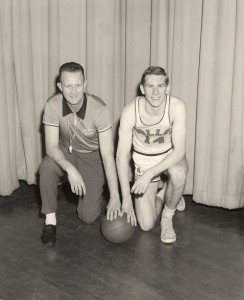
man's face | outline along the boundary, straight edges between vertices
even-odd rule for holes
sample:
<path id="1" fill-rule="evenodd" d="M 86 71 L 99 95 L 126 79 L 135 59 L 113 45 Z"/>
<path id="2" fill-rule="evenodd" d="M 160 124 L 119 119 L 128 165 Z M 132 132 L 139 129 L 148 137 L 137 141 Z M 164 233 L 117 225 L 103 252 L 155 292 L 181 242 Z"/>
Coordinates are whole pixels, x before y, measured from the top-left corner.
<path id="1" fill-rule="evenodd" d="M 83 99 L 86 83 L 84 80 L 82 73 L 78 71 L 76 72 L 68 72 L 66 71 L 62 73 L 62 74 L 60 82 L 58 85 L 59 89 L 62 91 L 63 95 L 66 100 L 71 106 L 75 106 L 81 103 Z"/>
<path id="2" fill-rule="evenodd" d="M 166 93 L 168 93 L 169 88 L 170 87 L 166 86 L 165 81 L 166 77 L 162 75 L 148 75 L 145 77 L 145 81 L 143 85 L 141 83 L 140 87 L 143 94 L 144 94 L 147 101 L 152 107 L 156 108 L 160 106 L 163 102 L 165 99 Z"/>

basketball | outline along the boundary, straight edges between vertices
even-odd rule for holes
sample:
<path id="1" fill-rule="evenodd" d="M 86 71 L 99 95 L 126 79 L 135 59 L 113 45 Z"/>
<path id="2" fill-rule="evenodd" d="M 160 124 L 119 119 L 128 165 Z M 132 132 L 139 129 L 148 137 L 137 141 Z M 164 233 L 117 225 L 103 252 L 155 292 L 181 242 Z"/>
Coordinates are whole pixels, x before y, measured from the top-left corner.
<path id="1" fill-rule="evenodd" d="M 123 243 L 128 241 L 133 235 L 136 227 L 127 222 L 127 215 L 125 212 L 122 217 L 118 216 L 113 221 L 107 220 L 106 215 L 103 219 L 101 225 L 101 232 L 104 238 L 108 241 L 112 243 Z"/>

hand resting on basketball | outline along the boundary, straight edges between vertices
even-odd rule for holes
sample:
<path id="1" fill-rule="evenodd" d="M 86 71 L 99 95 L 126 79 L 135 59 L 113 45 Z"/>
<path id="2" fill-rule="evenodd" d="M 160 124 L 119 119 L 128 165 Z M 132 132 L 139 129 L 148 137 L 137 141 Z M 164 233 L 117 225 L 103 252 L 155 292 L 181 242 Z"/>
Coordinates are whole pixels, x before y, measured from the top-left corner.
<path id="1" fill-rule="evenodd" d="M 119 214 L 121 210 L 121 206 L 120 199 L 114 198 L 110 198 L 109 202 L 107 206 L 107 220 L 111 220 L 111 221 L 115 219 L 116 219 Z"/>
<path id="2" fill-rule="evenodd" d="M 135 227 L 129 223 L 127 221 L 127 217 L 125 213 L 124 216 L 120 217 L 121 216 L 117 216 L 117 218 L 112 221 L 106 219 L 108 218 L 104 217 L 101 223 L 101 232 L 103 237 L 108 241 L 112 243 L 123 243 L 129 241 L 132 237 L 135 231 Z"/>
<path id="3" fill-rule="evenodd" d="M 76 168 L 74 167 L 70 167 L 66 169 L 66 171 L 68 175 L 68 179 L 71 186 L 71 191 L 77 195 L 81 196 L 82 194 L 86 194 L 86 188 L 83 180 L 80 174 Z"/>
<path id="4" fill-rule="evenodd" d="M 125 212 L 127 215 L 127 222 L 132 224 L 133 226 L 137 226 L 137 221 L 134 210 L 132 200 L 130 199 L 129 198 L 126 202 L 125 198 L 123 201 L 122 208 L 122 212 L 120 214 L 121 218 Z"/>

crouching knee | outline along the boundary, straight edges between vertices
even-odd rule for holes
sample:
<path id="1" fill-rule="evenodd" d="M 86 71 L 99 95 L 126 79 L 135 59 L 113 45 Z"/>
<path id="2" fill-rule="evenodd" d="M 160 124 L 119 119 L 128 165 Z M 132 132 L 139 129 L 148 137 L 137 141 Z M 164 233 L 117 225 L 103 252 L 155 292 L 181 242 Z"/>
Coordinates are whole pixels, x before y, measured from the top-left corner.
<path id="1" fill-rule="evenodd" d="M 45 157 L 45 160 L 44 158 L 40 164 L 39 169 L 39 173 L 41 177 L 42 175 L 47 173 L 47 169 L 49 172 L 50 166 L 49 167 L 50 163 Z"/>
<path id="2" fill-rule="evenodd" d="M 153 229 L 155 225 L 155 222 L 152 220 L 146 220 L 148 221 L 142 220 L 138 220 L 138 222 L 140 226 L 141 230 L 145 231 L 149 231 Z"/>
<path id="3" fill-rule="evenodd" d="M 88 216 L 80 213 L 78 213 L 78 216 L 80 220 L 87 224 L 90 224 L 94 222 L 95 220 L 92 216 Z"/>
<path id="4" fill-rule="evenodd" d="M 93 223 L 98 217 L 100 214 L 100 212 L 92 213 L 85 212 L 79 211 L 77 210 L 78 215 L 79 219 L 83 221 L 84 223 L 89 224 Z"/>
<path id="5" fill-rule="evenodd" d="M 169 169 L 168 168 L 168 173 L 169 177 L 173 184 L 177 186 L 181 186 L 185 184 L 188 170 L 189 169 L 185 166 L 179 166 L 177 165 L 173 167 Z"/>
<path id="6" fill-rule="evenodd" d="M 39 168 L 39 172 L 40 176 L 46 176 L 44 177 L 51 176 L 51 178 L 54 174 L 58 174 L 60 173 L 60 169 L 56 163 L 55 163 L 53 159 L 52 160 L 49 156 L 45 156 L 45 157 L 40 164 Z"/>

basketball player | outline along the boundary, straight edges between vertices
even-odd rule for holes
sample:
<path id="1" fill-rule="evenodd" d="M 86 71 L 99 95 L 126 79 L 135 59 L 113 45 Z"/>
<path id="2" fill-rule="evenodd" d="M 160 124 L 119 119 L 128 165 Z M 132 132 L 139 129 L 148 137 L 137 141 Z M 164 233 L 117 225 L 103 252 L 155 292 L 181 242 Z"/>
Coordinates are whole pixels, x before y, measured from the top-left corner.
<path id="1" fill-rule="evenodd" d="M 175 209 L 183 211 L 185 204 L 182 195 L 184 190 L 188 168 L 185 152 L 186 118 L 186 110 L 184 102 L 170 95 L 170 89 L 168 76 L 163 68 L 156 66 L 150 66 L 142 75 L 140 87 L 143 96 L 137 97 L 124 108 L 121 118 L 119 132 L 119 140 L 117 152 L 117 166 L 123 199 L 122 204 L 122 211 L 127 213 L 128 222 L 131 222 L 134 226 L 138 222 L 142 230 L 147 231 L 151 230 L 154 226 L 158 216 L 162 213 L 161 222 L 161 240 L 165 243 L 172 243 L 176 241 L 176 234 L 173 228 L 172 219 L 175 213 Z M 131 149 L 132 145 L 132 156 L 135 171 L 134 176 L 134 183 L 131 189 L 129 183 L 129 162 Z M 162 183 L 161 176 L 165 172 L 168 178 L 167 185 Z M 135 212 L 134 209 L 131 193 L 135 195 Z M 161 210 L 165 201 L 164 209 Z"/>
<path id="2" fill-rule="evenodd" d="M 118 183 L 114 158 L 114 152 L 112 136 L 112 125 L 108 109 L 105 103 L 97 97 L 91 94 L 85 93 L 86 83 L 83 67 L 77 63 L 72 62 L 63 64 L 60 68 L 59 73 L 59 81 L 57 85 L 61 92 L 48 100 L 45 105 L 43 121 L 45 128 L 45 142 L 47 155 L 43 160 L 40 166 L 40 189 L 42 201 L 42 213 L 45 214 L 45 225 L 41 237 L 43 244 L 53 244 L 56 239 L 56 225 L 57 221 L 56 216 L 58 184 L 61 176 L 66 174 L 71 187 L 72 192 L 79 197 L 77 210 L 79 218 L 86 223 L 92 223 L 100 215 L 101 211 L 102 192 L 106 176 L 110 193 L 110 200 L 107 207 L 108 215 L 110 219 L 116 218 L 121 206 L 118 190 Z"/>

